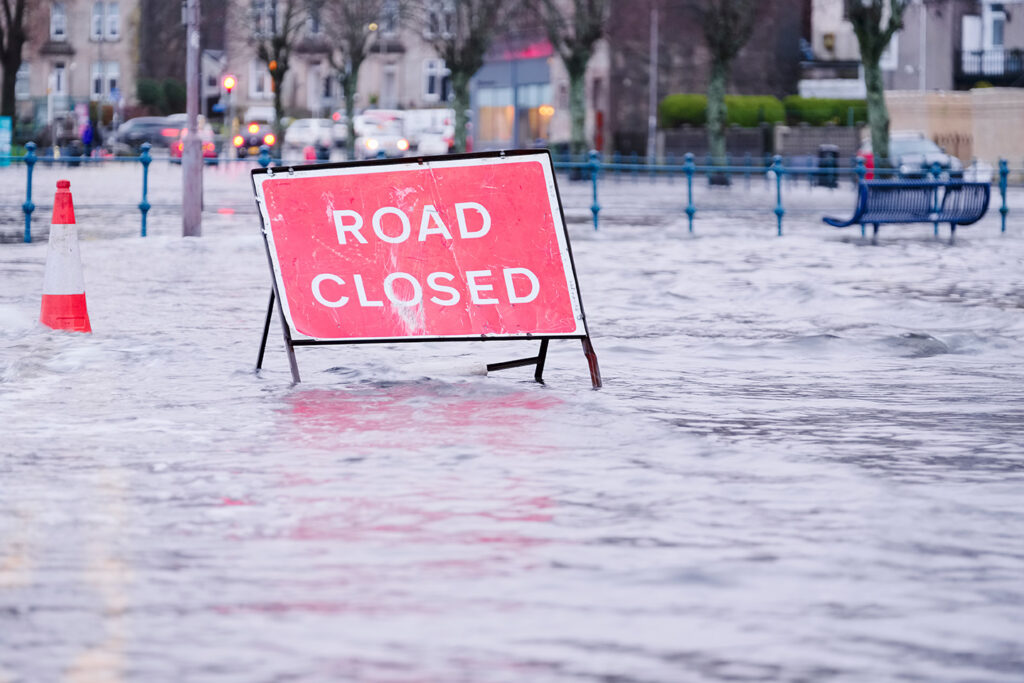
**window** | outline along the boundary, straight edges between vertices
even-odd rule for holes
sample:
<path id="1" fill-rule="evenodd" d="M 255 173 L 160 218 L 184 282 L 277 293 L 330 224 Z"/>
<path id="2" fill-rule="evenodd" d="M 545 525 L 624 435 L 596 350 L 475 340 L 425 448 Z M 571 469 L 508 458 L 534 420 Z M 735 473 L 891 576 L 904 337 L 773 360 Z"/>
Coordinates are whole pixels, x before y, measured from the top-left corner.
<path id="1" fill-rule="evenodd" d="M 428 37 L 435 36 L 445 36 L 450 35 L 454 21 L 454 7 L 451 0 L 431 0 L 428 7 L 427 13 L 428 13 L 425 31 Z"/>
<path id="2" fill-rule="evenodd" d="M 109 98 L 116 99 L 119 93 L 119 86 L 120 66 L 118 62 L 94 62 L 91 67 L 90 88 L 90 96 L 93 100 Z"/>
<path id="3" fill-rule="evenodd" d="M 120 37 L 120 23 L 119 2 L 107 2 L 106 20 L 106 35 L 108 39 L 115 40 Z"/>
<path id="4" fill-rule="evenodd" d="M 60 2 L 55 2 L 51 5 L 50 22 L 50 36 L 52 40 L 59 41 L 65 41 L 67 38 L 67 17 L 64 3 Z"/>
<path id="5" fill-rule="evenodd" d="M 272 91 L 272 83 L 267 64 L 259 60 L 254 60 L 250 63 L 249 74 L 249 97 L 256 99 L 267 99 L 271 97 Z"/>
<path id="6" fill-rule="evenodd" d="M 424 61 L 424 79 L 423 100 L 429 102 L 434 102 L 446 99 L 450 91 L 450 70 L 446 68 L 444 60 L 438 59 L 429 59 Z"/>
<path id="7" fill-rule="evenodd" d="M 310 6 L 306 29 L 308 35 L 313 36 L 319 36 L 322 32 L 322 20 L 321 16 L 322 10 L 320 4 L 315 4 Z"/>
<path id="8" fill-rule="evenodd" d="M 252 0 L 251 11 L 252 23 L 257 37 L 274 35 L 276 29 L 275 14 L 276 4 L 276 0 Z"/>
<path id="9" fill-rule="evenodd" d="M 120 21 L 119 2 L 93 2 L 90 26 L 90 38 L 95 41 L 110 40 L 118 40 L 120 36 Z"/>
<path id="10" fill-rule="evenodd" d="M 28 99 L 31 93 L 30 88 L 30 66 L 28 62 L 23 62 L 20 66 L 16 74 L 15 91 L 15 95 L 16 99 Z"/>
<path id="11" fill-rule="evenodd" d="M 381 20 L 380 18 L 381 29 L 384 34 L 393 34 L 397 31 L 399 20 L 399 11 L 398 0 L 384 0 L 381 6 Z"/>

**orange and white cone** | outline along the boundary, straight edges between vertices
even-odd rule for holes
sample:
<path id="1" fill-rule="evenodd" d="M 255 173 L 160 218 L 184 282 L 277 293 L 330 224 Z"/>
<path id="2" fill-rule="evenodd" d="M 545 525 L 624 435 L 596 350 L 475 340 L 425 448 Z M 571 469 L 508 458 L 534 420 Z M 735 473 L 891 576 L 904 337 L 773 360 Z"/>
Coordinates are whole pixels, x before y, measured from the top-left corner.
<path id="1" fill-rule="evenodd" d="M 79 249 L 78 235 L 69 180 L 58 180 L 49 239 L 47 260 L 44 278 L 40 322 L 55 329 L 83 332 L 92 332 L 86 305 L 84 278 Z"/>

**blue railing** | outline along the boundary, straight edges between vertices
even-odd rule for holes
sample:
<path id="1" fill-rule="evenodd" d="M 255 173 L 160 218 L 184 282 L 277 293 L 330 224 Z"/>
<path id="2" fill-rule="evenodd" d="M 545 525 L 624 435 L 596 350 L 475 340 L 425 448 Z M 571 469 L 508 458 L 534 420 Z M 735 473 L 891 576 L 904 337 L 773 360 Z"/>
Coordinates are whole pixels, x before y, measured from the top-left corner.
<path id="1" fill-rule="evenodd" d="M 661 178 L 672 184 L 677 178 L 685 181 L 686 193 L 685 204 L 679 208 L 687 216 L 688 230 L 692 234 L 698 209 L 694 192 L 694 182 L 702 179 L 710 185 L 730 185 L 741 180 L 749 190 L 754 178 L 760 176 L 774 194 L 774 206 L 771 210 L 775 217 L 777 235 L 783 235 L 785 189 L 805 180 L 811 186 L 835 188 L 845 181 L 853 185 L 867 177 L 893 177 L 898 171 L 880 168 L 868 169 L 859 157 L 847 165 L 840 165 L 837 159 L 826 160 L 826 164 L 809 163 L 806 157 L 788 164 L 779 155 L 757 159 L 750 156 L 726 158 L 723 164 L 715 164 L 708 156 L 698 165 L 694 154 L 686 154 L 680 164 L 670 154 L 664 163 L 650 163 L 634 154 L 626 157 L 616 154 L 607 162 L 595 151 L 584 157 L 555 157 L 554 165 L 557 171 L 568 172 L 571 178 L 590 182 L 592 223 L 595 230 L 599 228 L 602 206 L 600 202 L 600 181 L 639 183 L 643 179 L 651 182 Z M 141 201 L 136 205 L 141 215 L 140 236 L 147 235 L 147 216 L 153 205 L 148 201 L 150 165 L 152 161 L 149 144 L 144 144 L 138 157 L 41 157 L 36 154 L 36 144 L 29 142 L 23 156 L 8 158 L 26 166 L 26 189 L 25 200 L 21 207 L 24 215 L 24 242 L 31 242 L 32 215 L 36 207 L 32 200 L 34 166 L 38 163 L 98 164 L 105 163 L 139 163 L 142 171 L 141 186 Z M 1001 232 L 1006 230 L 1008 180 L 1011 174 L 1007 160 L 1001 158 L 996 172 L 1000 199 Z M 281 160 L 272 158 L 269 147 L 263 146 L 256 158 L 231 160 L 260 166 L 281 165 Z M 936 164 L 926 174 L 934 179 L 941 179 L 943 172 Z"/>

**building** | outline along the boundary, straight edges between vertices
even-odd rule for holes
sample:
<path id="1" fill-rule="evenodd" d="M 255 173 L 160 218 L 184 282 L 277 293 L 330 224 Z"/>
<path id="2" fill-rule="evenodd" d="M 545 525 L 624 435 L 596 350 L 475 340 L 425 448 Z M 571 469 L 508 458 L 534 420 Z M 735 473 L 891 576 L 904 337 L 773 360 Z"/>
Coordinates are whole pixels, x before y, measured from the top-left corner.
<path id="1" fill-rule="evenodd" d="M 1020 0 L 911 0 L 904 9 L 903 27 L 893 38 L 880 63 L 886 90 L 948 91 L 969 89 L 979 85 L 1024 87 L 1024 1 Z M 846 18 L 843 0 L 813 0 L 812 13 L 811 57 L 802 63 L 803 77 L 798 88 L 803 96 L 864 97 L 865 92 L 858 44 L 851 25 Z"/>
<path id="2" fill-rule="evenodd" d="M 70 122 L 74 117 L 79 124 L 91 115 L 107 124 L 115 124 L 127 104 L 133 103 L 135 90 L 136 52 L 140 0 L 43 0 L 31 7 L 28 18 L 29 40 L 24 49 L 22 65 L 17 75 L 16 110 L 19 125 L 30 130 L 43 130 L 52 122 Z"/>

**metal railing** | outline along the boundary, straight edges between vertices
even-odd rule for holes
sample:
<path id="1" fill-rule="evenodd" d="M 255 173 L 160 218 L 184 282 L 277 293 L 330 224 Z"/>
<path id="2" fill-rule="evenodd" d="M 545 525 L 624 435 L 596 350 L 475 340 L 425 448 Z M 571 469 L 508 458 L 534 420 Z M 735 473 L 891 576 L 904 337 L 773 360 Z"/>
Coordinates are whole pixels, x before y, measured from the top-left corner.
<path id="1" fill-rule="evenodd" d="M 616 183 L 664 180 L 671 183 L 678 179 L 686 183 L 686 203 L 679 208 L 687 217 L 688 231 L 693 234 L 695 218 L 700 210 L 694 192 L 695 181 L 727 186 L 742 182 L 748 191 L 757 177 L 774 195 L 773 213 L 777 235 L 782 236 L 786 209 L 784 203 L 787 191 L 804 182 L 813 187 L 835 188 L 845 181 L 852 186 L 869 177 L 894 177 L 899 171 L 885 168 L 866 168 L 862 159 L 858 158 L 843 166 L 837 158 L 816 161 L 806 156 L 787 164 L 780 155 L 756 159 L 748 155 L 741 158 L 726 158 L 723 163 L 716 163 L 708 156 L 699 165 L 694 155 L 687 153 L 679 164 L 670 154 L 663 163 L 649 163 L 643 157 L 614 155 L 610 161 L 604 161 L 596 151 L 586 156 L 554 158 L 555 170 L 569 173 L 571 179 L 591 182 L 590 210 L 594 229 L 599 229 L 601 211 L 600 188 L 602 180 Z M 141 212 L 140 236 L 147 236 L 147 216 L 153 205 L 148 201 L 150 157 L 150 144 L 143 144 L 139 156 L 115 157 L 41 157 L 36 154 L 36 144 L 26 144 L 26 154 L 8 159 L 26 166 L 26 194 L 21 206 L 24 217 L 24 242 L 32 242 L 32 214 L 36 207 L 33 201 L 33 172 L 36 163 L 106 164 L 111 163 L 139 163 L 141 168 L 141 200 L 134 206 Z M 1008 181 L 1011 173 L 1007 160 L 1000 159 L 996 178 L 1000 197 L 1001 232 L 1006 232 Z M 262 146 L 258 156 L 235 160 L 221 159 L 217 162 L 256 163 L 263 167 L 283 164 L 281 159 L 272 158 L 269 147 Z M 925 176 L 934 180 L 942 179 L 944 171 L 935 163 Z M 1024 176 L 1022 171 L 1013 173 L 1017 176 Z"/>

